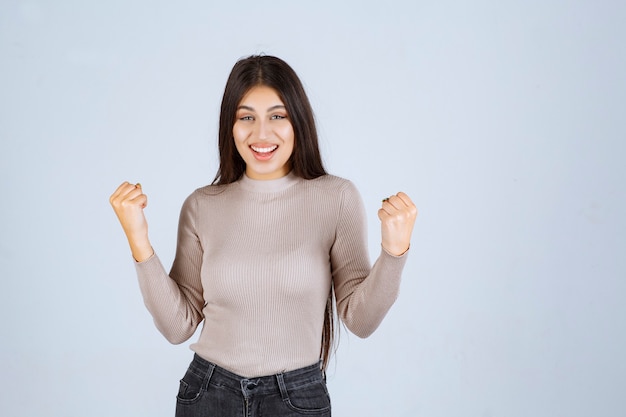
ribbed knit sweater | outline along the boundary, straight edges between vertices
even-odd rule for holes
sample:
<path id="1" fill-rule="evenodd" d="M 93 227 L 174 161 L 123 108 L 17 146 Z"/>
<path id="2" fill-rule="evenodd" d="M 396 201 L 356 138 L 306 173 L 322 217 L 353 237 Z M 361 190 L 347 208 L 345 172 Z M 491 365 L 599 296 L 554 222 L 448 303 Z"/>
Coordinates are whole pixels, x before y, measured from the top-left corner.
<path id="1" fill-rule="evenodd" d="M 350 181 L 330 175 L 308 181 L 291 174 L 282 178 L 268 181 L 253 180 L 244 175 L 238 182 L 221 186 L 208 186 L 198 189 L 185 200 L 181 211 L 175 260 L 169 275 L 156 255 L 136 265 L 142 295 L 158 329 L 171 343 L 182 343 L 192 336 L 200 322 L 205 321 L 199 340 L 190 348 L 203 358 L 244 377 L 270 375 L 311 365 L 319 360 L 325 307 L 330 288 L 334 284 L 338 315 L 350 331 L 361 337 L 367 337 L 376 329 L 397 297 L 401 274 L 407 255 L 393 256 L 383 250 L 373 267 L 369 261 L 365 212 L 360 195 Z"/>

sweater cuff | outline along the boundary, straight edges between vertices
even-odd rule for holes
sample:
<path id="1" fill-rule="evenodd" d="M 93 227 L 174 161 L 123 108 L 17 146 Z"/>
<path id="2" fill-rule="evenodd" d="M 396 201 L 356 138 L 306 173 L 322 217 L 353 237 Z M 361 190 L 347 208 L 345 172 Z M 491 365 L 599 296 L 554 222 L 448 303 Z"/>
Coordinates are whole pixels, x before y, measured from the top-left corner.
<path id="1" fill-rule="evenodd" d="M 135 265 L 139 265 L 144 264 L 152 260 L 152 259 L 157 257 L 155 252 L 153 251 L 152 255 L 151 255 L 146 259 L 142 261 L 137 261 L 134 257 L 132 258 L 135 264 Z"/>
<path id="2" fill-rule="evenodd" d="M 381 257 L 384 253 L 385 254 L 390 257 L 394 258 L 398 258 L 400 259 L 408 257 L 408 253 L 410 252 L 410 245 L 409 247 L 405 252 L 400 255 L 396 255 L 392 254 L 385 249 L 381 243 Z"/>
<path id="3" fill-rule="evenodd" d="M 381 265 L 383 265 L 387 272 L 392 275 L 398 275 L 399 278 L 401 274 L 408 258 L 408 251 L 401 255 L 397 256 L 389 253 L 381 246 L 381 252 L 377 262 Z"/>
<path id="4" fill-rule="evenodd" d="M 164 273 L 167 275 L 161 262 L 157 254 L 153 253 L 149 258 L 143 261 L 139 262 L 133 259 L 133 260 L 140 283 L 143 281 L 150 280 L 150 277 L 153 277 L 161 275 Z"/>

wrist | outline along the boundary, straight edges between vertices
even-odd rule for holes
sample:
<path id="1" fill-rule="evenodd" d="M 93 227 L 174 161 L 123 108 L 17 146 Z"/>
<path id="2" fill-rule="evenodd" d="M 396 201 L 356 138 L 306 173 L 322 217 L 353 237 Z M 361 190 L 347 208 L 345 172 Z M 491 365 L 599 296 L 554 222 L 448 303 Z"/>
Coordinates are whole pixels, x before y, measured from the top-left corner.
<path id="1" fill-rule="evenodd" d="M 128 238 L 129 244 L 133 258 L 138 262 L 142 262 L 150 258 L 154 253 L 154 251 L 150 242 L 147 238 L 137 239 Z"/>
<path id="2" fill-rule="evenodd" d="M 141 263 L 146 261 L 151 258 L 154 254 L 154 251 L 152 247 L 148 248 L 145 248 L 133 250 L 131 248 L 131 252 L 134 259 L 137 263 Z"/>

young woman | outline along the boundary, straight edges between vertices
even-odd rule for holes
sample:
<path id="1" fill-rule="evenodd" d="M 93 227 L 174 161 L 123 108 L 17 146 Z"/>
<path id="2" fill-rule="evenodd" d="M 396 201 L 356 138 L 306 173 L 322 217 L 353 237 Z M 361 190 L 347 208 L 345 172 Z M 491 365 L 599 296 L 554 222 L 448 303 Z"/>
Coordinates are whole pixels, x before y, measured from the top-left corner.
<path id="1" fill-rule="evenodd" d="M 204 322 L 199 340 L 191 346 L 195 356 L 179 385 L 176 416 L 330 416 L 330 403 L 324 377 L 334 335 L 334 305 L 341 320 L 356 336 L 367 337 L 376 329 L 395 300 L 418 210 L 404 192 L 384 199 L 378 214 L 381 221 L 382 246 L 380 255 L 372 268 L 367 252 L 366 217 L 360 195 L 350 181 L 326 174 L 321 160 L 312 110 L 302 85 L 292 68 L 274 56 L 253 56 L 236 63 L 227 82 L 221 107 L 219 134 L 220 167 L 213 184 L 196 190 L 186 199 L 181 210 L 176 255 L 169 275 L 150 245 L 144 212 L 148 201 L 139 184 L 122 183 L 109 199 L 128 239 L 137 270 L 142 295 L 159 331 L 172 343 L 182 343 L 192 336 L 200 322 Z"/>

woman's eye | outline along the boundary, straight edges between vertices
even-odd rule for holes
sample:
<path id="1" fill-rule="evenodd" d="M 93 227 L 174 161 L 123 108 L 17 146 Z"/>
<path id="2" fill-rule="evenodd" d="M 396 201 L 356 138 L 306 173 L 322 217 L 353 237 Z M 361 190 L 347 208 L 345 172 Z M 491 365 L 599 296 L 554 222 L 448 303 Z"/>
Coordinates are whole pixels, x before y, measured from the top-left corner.
<path id="1" fill-rule="evenodd" d="M 287 118 L 285 117 L 287 116 L 279 115 L 272 115 L 271 118 L 273 120 L 279 120 Z"/>
<path id="2" fill-rule="evenodd" d="M 238 119 L 244 121 L 249 121 L 253 120 L 252 116 L 243 116 Z"/>

